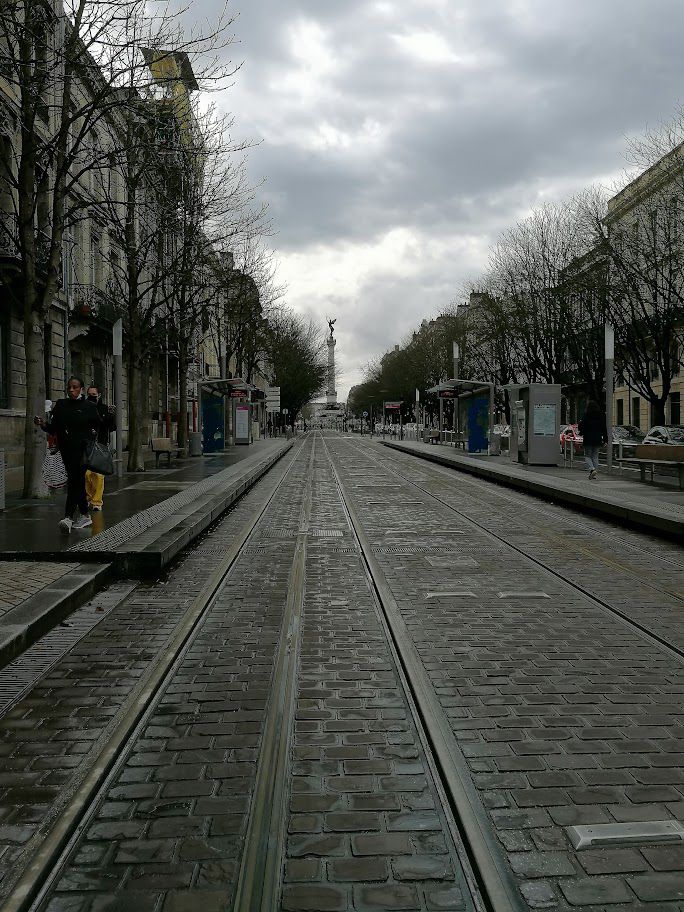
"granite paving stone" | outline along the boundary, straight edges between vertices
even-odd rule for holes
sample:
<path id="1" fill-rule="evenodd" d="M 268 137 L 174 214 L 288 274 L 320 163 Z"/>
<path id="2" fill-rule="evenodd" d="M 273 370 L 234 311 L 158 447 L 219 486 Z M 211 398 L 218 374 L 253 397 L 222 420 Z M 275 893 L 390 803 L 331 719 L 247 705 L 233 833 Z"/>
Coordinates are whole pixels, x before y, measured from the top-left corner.
<path id="1" fill-rule="evenodd" d="M 63 658 L 0 723 L 0 900 L 66 795 L 77 784 L 135 684 L 164 647 L 202 583 L 217 565 L 236 532 L 283 479 L 280 489 L 167 682 L 148 709 L 144 726 L 123 753 L 107 792 L 75 848 L 46 909 L 231 910 L 248 830 L 256 776 L 269 755 L 261 738 L 275 687 L 274 670 L 297 541 L 306 540 L 303 612 L 296 645 L 297 670 L 294 715 L 286 720 L 289 742 L 280 903 L 283 910 L 476 910 L 464 857 L 408 692 L 342 498 L 331 458 L 424 672 L 443 726 L 451 731 L 461 775 L 470 776 L 470 793 L 521 898 L 529 909 L 681 912 L 684 907 L 684 852 L 678 844 L 636 844 L 573 850 L 567 826 L 684 819 L 684 665 L 647 631 L 684 650 L 684 616 L 681 612 L 681 552 L 651 537 L 589 516 L 576 520 L 564 509 L 379 448 L 368 440 L 328 433 L 309 436 L 161 579 L 142 585 Z M 313 497 L 306 528 L 300 528 L 300 508 L 309 489 Z M 474 592 L 466 600 L 450 592 Z"/>

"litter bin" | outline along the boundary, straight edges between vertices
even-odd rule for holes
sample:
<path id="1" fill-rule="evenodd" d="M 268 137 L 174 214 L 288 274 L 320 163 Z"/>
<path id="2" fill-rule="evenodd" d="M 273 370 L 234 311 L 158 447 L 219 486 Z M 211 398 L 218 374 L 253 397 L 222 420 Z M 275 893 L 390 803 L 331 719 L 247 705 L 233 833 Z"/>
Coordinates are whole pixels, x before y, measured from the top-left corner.
<path id="1" fill-rule="evenodd" d="M 202 436 L 201 432 L 190 432 L 189 437 L 189 455 L 192 457 L 197 457 L 202 456 Z"/>
<path id="2" fill-rule="evenodd" d="M 489 454 L 492 455 L 499 456 L 501 453 L 501 437 L 500 433 L 492 432 L 489 450 Z"/>

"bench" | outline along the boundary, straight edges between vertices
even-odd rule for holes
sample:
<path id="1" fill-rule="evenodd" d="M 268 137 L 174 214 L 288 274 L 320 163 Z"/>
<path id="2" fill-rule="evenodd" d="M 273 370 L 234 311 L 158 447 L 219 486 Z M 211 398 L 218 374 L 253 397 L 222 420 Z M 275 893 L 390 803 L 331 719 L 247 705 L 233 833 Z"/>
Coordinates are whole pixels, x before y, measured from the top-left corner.
<path id="1" fill-rule="evenodd" d="M 670 445 L 659 445 L 639 444 L 636 448 L 634 457 L 624 458 L 618 461 L 621 466 L 627 464 L 637 465 L 640 470 L 640 480 L 646 482 L 645 474 L 646 469 L 650 467 L 650 477 L 652 483 L 656 467 L 661 466 L 673 467 L 678 475 L 679 489 L 684 491 L 684 446 Z"/>
<path id="2" fill-rule="evenodd" d="M 155 468 L 159 468 L 159 461 L 161 456 L 167 456 L 169 468 L 170 467 L 172 455 L 178 455 L 180 448 L 173 446 L 170 438 L 151 438 L 150 443 L 151 450 L 155 456 Z"/>
<path id="3" fill-rule="evenodd" d="M 439 443 L 441 435 L 439 430 L 431 430 L 427 432 L 427 442 L 432 443 Z"/>

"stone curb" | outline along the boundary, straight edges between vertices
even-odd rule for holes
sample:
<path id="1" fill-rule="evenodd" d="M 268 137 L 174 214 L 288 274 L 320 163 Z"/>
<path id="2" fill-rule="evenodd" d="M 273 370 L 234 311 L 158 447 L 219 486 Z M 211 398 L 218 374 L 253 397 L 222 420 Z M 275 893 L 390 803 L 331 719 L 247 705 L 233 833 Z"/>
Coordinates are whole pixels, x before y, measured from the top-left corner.
<path id="1" fill-rule="evenodd" d="M 522 477 L 510 474 L 501 466 L 488 465 L 457 456 L 446 456 L 439 453 L 425 452 L 400 443 L 381 441 L 382 445 L 419 458 L 474 475 L 499 484 L 521 490 L 538 497 L 567 505 L 577 510 L 609 518 L 629 526 L 635 526 L 672 537 L 681 538 L 684 534 L 684 521 L 655 508 L 641 507 L 633 503 L 621 503 L 616 500 L 604 498 L 590 492 L 582 494 L 559 485 L 544 481 L 537 476 Z"/>
<path id="2" fill-rule="evenodd" d="M 113 564 L 100 562 L 96 564 L 81 564 L 7 612 L 0 623 L 0 666 L 4 666 L 24 651 L 39 638 L 95 594 L 113 575 Z"/>
<path id="3" fill-rule="evenodd" d="M 61 551 L 19 552 L 3 552 L 0 556 L 6 559 L 59 562 L 78 562 L 86 564 L 112 563 L 118 574 L 136 578 L 140 578 L 160 573 L 177 555 L 180 551 L 200 535 L 281 459 L 294 445 L 295 441 L 289 441 L 268 456 L 249 466 L 247 470 L 237 474 L 225 487 L 218 482 L 212 490 L 199 492 L 192 504 L 180 507 L 116 547 L 100 548 L 92 546 L 99 536 L 87 541 L 88 549 L 71 548 Z"/>
<path id="4" fill-rule="evenodd" d="M 115 550 L 109 553 L 99 552 L 100 556 L 112 561 L 119 573 L 138 578 L 159 573 L 177 556 L 180 551 L 197 538 L 214 522 L 218 519 L 250 488 L 265 474 L 294 446 L 294 442 L 290 442 L 278 451 L 254 466 L 246 473 L 241 475 L 229 486 L 203 494 L 193 505 L 179 510 Z"/>

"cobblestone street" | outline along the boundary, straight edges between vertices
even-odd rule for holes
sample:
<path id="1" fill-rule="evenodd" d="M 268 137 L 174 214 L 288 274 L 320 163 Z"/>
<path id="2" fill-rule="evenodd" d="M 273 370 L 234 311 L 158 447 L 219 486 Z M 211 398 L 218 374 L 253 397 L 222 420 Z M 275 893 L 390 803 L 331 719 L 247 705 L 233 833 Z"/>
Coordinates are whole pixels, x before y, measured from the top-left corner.
<path id="1" fill-rule="evenodd" d="M 679 545 L 517 493 L 361 438 L 325 432 L 308 434 L 154 582 L 116 581 L 82 610 L 103 613 L 0 711 L 0 907 L 4 910 L 193 912 L 429 910 L 642 910 L 680 912 L 684 907 L 684 732 L 682 722 L 684 634 L 682 557 Z"/>

